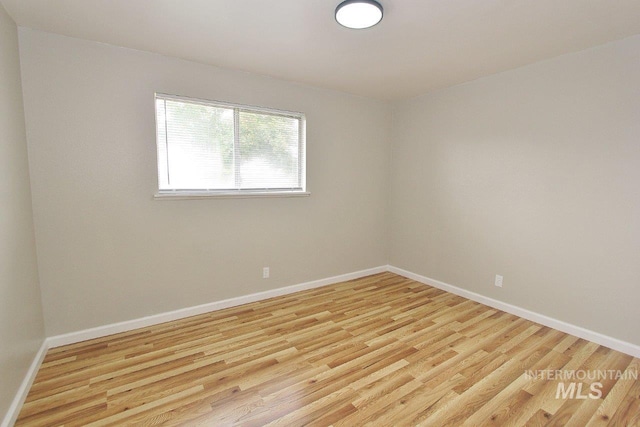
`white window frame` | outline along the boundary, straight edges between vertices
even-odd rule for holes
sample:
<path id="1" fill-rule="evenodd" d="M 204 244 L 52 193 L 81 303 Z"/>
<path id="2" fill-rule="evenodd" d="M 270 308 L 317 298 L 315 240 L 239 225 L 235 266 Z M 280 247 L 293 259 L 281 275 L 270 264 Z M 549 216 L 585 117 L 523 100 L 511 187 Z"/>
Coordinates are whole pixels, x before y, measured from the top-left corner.
<path id="1" fill-rule="evenodd" d="M 157 166 L 156 170 L 157 186 L 157 191 L 154 196 L 155 199 L 175 199 L 224 198 L 282 197 L 291 197 L 310 196 L 306 184 L 306 118 L 304 113 L 261 107 L 219 101 L 207 100 L 157 92 L 154 96 L 154 107 L 156 131 L 156 146 Z M 293 118 L 299 120 L 298 150 L 299 160 L 299 166 L 298 170 L 300 186 L 295 188 L 261 189 L 211 189 L 201 190 L 179 189 L 160 189 L 159 175 L 161 158 L 158 149 L 159 138 L 158 131 L 157 99 L 174 100 L 183 102 L 230 109 L 234 109 L 234 132 L 235 144 L 238 139 L 238 116 L 240 111 L 252 113 L 276 115 Z"/>

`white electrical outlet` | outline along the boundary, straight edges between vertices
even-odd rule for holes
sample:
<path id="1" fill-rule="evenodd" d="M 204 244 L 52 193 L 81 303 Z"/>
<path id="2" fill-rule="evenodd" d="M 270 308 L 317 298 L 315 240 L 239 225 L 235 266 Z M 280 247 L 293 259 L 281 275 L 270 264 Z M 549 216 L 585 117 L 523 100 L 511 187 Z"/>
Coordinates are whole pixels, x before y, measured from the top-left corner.
<path id="1" fill-rule="evenodd" d="M 264 267 L 263 270 L 263 279 L 265 279 L 269 278 L 270 274 L 270 268 L 268 267 Z"/>
<path id="2" fill-rule="evenodd" d="M 503 285 L 503 276 L 499 275 L 496 275 L 495 278 L 495 286 L 500 287 L 504 286 Z"/>

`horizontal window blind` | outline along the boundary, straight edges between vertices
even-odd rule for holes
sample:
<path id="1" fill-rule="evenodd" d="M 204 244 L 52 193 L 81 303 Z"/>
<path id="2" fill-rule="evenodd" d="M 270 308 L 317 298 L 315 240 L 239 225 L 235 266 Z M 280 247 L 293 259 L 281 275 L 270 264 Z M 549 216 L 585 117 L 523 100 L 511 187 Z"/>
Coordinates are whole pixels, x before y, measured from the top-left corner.
<path id="1" fill-rule="evenodd" d="M 304 191 L 305 177 L 305 119 L 303 114 L 245 106 L 156 94 L 157 151 L 158 155 L 158 179 L 160 192 L 263 192 Z"/>

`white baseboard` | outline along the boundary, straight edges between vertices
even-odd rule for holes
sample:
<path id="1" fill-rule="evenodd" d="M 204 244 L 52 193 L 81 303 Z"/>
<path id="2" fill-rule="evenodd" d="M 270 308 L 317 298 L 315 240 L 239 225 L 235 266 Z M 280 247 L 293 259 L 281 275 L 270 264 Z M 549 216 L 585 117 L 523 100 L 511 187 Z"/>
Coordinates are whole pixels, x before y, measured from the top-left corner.
<path id="1" fill-rule="evenodd" d="M 558 330 L 593 342 L 635 357 L 640 357 L 640 346 L 624 341 L 544 315 L 467 290 L 399 268 L 389 265 L 387 269 L 389 271 L 416 281 L 463 297 L 506 312 Z"/>
<path id="2" fill-rule="evenodd" d="M 88 329 L 55 336 L 47 338 L 48 347 L 52 348 L 132 330 L 214 311 L 301 291 L 359 278 L 387 271 L 387 265 L 377 267 L 317 280 L 242 296 L 218 301 L 140 318 Z"/>
<path id="3" fill-rule="evenodd" d="M 19 415 L 20 411 L 38 371 L 49 347 L 46 339 L 45 339 L 33 360 L 4 418 L 0 424 L 0 427 L 9 427 L 14 425 Z"/>

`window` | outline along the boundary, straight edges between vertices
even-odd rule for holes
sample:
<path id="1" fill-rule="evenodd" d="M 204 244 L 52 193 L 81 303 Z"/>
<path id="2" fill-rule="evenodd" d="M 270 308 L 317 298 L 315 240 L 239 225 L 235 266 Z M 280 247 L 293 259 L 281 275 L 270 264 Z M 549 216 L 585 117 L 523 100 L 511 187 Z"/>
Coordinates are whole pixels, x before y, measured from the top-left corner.
<path id="1" fill-rule="evenodd" d="M 184 196 L 213 195 L 292 195 L 305 194 L 305 119 L 304 114 L 180 97 L 156 93 L 156 111 L 159 197 L 170 195 Z"/>

